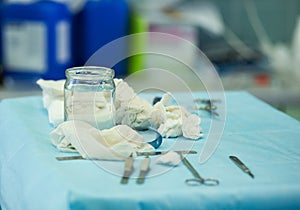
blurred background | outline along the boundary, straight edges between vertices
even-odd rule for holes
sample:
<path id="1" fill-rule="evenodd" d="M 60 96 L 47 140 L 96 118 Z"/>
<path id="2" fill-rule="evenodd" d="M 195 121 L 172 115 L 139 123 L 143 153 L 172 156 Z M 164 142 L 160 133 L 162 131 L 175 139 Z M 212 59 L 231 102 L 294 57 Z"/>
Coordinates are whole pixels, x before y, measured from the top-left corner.
<path id="1" fill-rule="evenodd" d="M 201 50 L 210 61 L 219 75 L 225 90 L 243 90 L 251 93 L 268 103 L 294 117 L 300 120 L 300 0 L 230 0 L 224 1 L 212 0 L 77 0 L 2 0 L 0 14 L 1 27 L 0 58 L 0 99 L 30 95 L 42 94 L 34 82 L 39 78 L 58 80 L 64 78 L 64 70 L 69 67 L 84 65 L 95 52 L 103 46 L 112 41 L 127 35 L 145 32 L 158 32 L 171 34 L 188 41 Z M 175 54 L 186 61 L 186 65 L 155 55 L 136 55 L 123 60 L 114 66 L 116 77 L 126 78 L 137 87 L 145 85 L 152 80 L 168 84 L 170 90 L 181 91 L 180 86 L 153 75 L 148 71 L 143 73 L 142 69 L 157 68 L 165 69 L 177 75 L 187 83 L 190 89 L 197 91 L 205 90 L 204 86 L 191 74 L 188 65 L 198 68 L 201 59 L 190 45 L 152 38 L 143 37 L 121 44 L 116 53 L 126 53 L 132 49 L 141 49 L 145 51 L 155 51 Z"/>

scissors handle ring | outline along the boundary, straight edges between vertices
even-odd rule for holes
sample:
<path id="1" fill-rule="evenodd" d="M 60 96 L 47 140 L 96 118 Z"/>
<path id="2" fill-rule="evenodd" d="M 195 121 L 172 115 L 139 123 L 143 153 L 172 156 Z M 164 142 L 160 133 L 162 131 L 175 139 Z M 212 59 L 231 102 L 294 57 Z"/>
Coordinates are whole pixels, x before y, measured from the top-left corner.
<path id="1" fill-rule="evenodd" d="M 192 178 L 190 179 L 186 179 L 185 182 L 187 185 L 192 186 L 198 186 L 202 184 L 203 184 L 203 180 L 202 179 Z"/>
<path id="2" fill-rule="evenodd" d="M 192 186 L 198 186 L 202 184 L 208 186 L 214 186 L 219 185 L 219 181 L 216 179 L 208 178 L 204 179 L 193 178 L 189 179 L 186 179 L 185 182 L 187 185 Z"/>
<path id="3" fill-rule="evenodd" d="M 219 185 L 219 180 L 211 178 L 206 178 L 202 180 L 202 184 L 206 185 L 207 186 L 215 186 Z"/>

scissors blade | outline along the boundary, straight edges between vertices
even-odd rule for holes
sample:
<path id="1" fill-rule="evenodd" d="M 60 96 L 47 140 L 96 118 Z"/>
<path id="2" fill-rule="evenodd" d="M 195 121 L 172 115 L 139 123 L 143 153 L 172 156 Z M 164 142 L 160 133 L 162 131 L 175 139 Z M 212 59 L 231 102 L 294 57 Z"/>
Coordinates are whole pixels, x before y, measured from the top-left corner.
<path id="1" fill-rule="evenodd" d="M 196 170 L 186 158 L 181 154 L 179 155 L 181 155 L 181 159 L 183 163 L 193 175 L 195 178 L 201 180 L 199 181 L 203 180 L 203 179 Z"/>
<path id="2" fill-rule="evenodd" d="M 202 178 L 196 170 L 188 160 L 181 154 L 180 154 L 183 164 L 187 167 L 189 171 L 193 174 L 194 178 L 190 179 L 186 179 L 186 183 L 191 186 L 196 186 L 200 184 L 203 184 L 207 186 L 214 186 L 219 185 L 219 181 L 217 179 L 209 178 Z"/>

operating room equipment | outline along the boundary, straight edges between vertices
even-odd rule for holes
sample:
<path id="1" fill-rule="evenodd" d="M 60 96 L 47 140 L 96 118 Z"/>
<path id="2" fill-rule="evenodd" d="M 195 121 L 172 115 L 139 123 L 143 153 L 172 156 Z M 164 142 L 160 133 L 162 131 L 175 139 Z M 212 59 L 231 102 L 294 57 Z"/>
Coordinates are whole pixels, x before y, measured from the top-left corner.
<path id="1" fill-rule="evenodd" d="M 180 153 L 181 159 L 183 163 L 193 175 L 194 177 L 195 178 L 186 179 L 185 182 L 187 185 L 192 186 L 206 185 L 207 186 L 214 186 L 219 185 L 219 180 L 212 178 L 202 178 L 196 170 L 186 158 L 181 154 Z"/>
<path id="2" fill-rule="evenodd" d="M 240 168 L 246 173 L 253 178 L 254 178 L 254 176 L 250 170 L 238 157 L 234 156 L 229 156 L 230 159 Z"/>
<path id="3" fill-rule="evenodd" d="M 148 156 L 144 158 L 141 163 L 140 167 L 140 171 L 138 179 L 136 181 L 137 184 L 143 184 L 145 182 L 145 178 L 150 169 L 150 166 L 151 160 Z"/>
<path id="4" fill-rule="evenodd" d="M 125 161 L 125 163 L 123 175 L 121 180 L 121 184 L 127 184 L 128 182 L 129 178 L 133 171 L 133 167 L 134 159 L 132 156 L 132 153 Z"/>

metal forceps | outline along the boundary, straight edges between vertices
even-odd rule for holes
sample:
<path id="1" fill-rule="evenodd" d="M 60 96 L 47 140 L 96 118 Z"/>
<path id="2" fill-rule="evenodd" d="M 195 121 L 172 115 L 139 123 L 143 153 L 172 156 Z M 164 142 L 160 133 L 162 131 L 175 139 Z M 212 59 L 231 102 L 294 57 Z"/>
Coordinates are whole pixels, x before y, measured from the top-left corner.
<path id="1" fill-rule="evenodd" d="M 206 185 L 207 186 L 214 186 L 219 185 L 219 181 L 217 179 L 211 178 L 202 178 L 196 170 L 186 158 L 181 154 L 180 153 L 181 159 L 183 163 L 189 170 L 192 174 L 193 174 L 194 178 L 186 179 L 185 182 L 187 185 L 192 186 Z"/>

